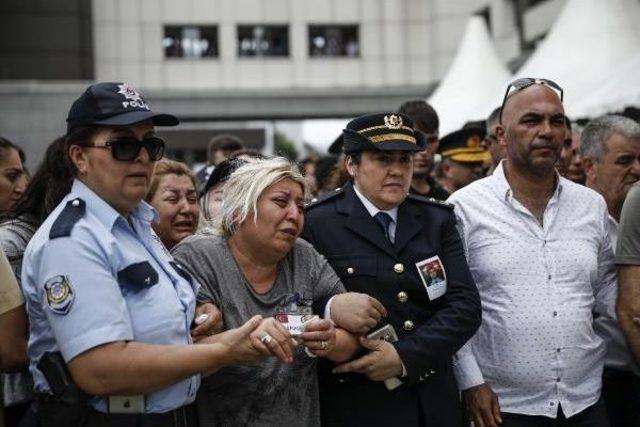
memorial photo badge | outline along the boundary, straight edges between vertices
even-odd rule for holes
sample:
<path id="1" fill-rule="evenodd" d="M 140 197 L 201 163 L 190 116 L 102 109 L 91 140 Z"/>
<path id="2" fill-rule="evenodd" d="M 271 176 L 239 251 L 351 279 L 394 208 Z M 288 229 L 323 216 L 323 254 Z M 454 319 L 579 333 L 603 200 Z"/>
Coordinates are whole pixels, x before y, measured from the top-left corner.
<path id="1" fill-rule="evenodd" d="M 62 275 L 58 275 L 51 278 L 45 282 L 44 287 L 46 298 L 46 302 L 50 309 L 55 313 L 63 315 L 67 314 L 74 301 L 75 296 L 70 283 L 67 277 Z"/>
<path id="2" fill-rule="evenodd" d="M 438 255 L 435 256 L 416 263 L 416 267 L 427 292 L 430 300 L 433 300 L 445 294 L 447 289 L 446 273 L 443 265 Z"/>

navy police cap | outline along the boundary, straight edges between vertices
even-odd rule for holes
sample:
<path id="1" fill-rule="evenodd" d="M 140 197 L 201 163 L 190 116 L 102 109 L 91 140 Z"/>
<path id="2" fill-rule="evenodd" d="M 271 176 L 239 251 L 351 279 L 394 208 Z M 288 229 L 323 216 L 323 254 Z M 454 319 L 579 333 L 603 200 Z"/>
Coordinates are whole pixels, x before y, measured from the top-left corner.
<path id="1" fill-rule="evenodd" d="M 343 132 L 343 152 L 348 153 L 370 150 L 422 151 L 425 147 L 425 143 L 420 134 L 414 131 L 412 121 L 407 116 L 396 113 L 378 113 L 360 116 L 349 122 Z"/>
<path id="2" fill-rule="evenodd" d="M 85 91 L 72 105 L 69 111 L 67 119 L 67 135 L 79 127 L 100 125 L 105 126 L 129 126 L 147 120 L 152 120 L 155 126 L 176 126 L 179 122 L 177 118 L 170 114 L 156 113 L 152 112 L 149 106 L 138 90 L 126 83 L 114 82 L 103 82 L 91 85 Z"/>

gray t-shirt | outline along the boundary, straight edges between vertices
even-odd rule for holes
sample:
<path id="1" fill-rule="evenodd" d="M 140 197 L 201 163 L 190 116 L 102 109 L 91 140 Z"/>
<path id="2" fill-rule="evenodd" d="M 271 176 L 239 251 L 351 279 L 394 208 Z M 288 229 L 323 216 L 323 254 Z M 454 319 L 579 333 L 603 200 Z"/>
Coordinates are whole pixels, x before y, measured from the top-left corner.
<path id="1" fill-rule="evenodd" d="M 619 228 L 616 255 L 616 264 L 640 265 L 640 184 L 635 184 L 628 193 L 623 206 Z"/>
<path id="2" fill-rule="evenodd" d="M 231 252 L 226 239 L 215 235 L 197 235 L 185 239 L 173 249 L 172 253 L 176 260 L 202 285 L 200 299 L 209 299 L 221 309 L 226 330 L 242 325 L 254 315 L 273 316 L 280 303 L 290 295 L 297 293 L 316 302 L 325 301 L 331 296 L 345 291 L 343 285 L 324 257 L 305 241 L 298 239 L 291 251 L 279 264 L 277 277 L 273 287 L 268 293 L 257 294 L 240 270 Z M 234 366 L 225 368 L 204 379 L 196 400 L 201 427 L 224 426 L 320 426 L 318 387 L 316 373 L 316 360 L 306 355 L 302 347 L 297 347 L 292 366 L 282 363 L 272 356 L 252 366 Z"/>

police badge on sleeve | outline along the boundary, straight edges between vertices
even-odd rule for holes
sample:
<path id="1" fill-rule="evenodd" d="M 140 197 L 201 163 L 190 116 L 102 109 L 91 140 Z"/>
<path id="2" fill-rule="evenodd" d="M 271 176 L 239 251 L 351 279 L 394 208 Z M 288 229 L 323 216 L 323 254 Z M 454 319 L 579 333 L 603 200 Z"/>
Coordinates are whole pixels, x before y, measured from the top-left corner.
<path id="1" fill-rule="evenodd" d="M 53 312 L 62 315 L 66 315 L 74 302 L 75 296 L 72 287 L 67 277 L 62 275 L 58 275 L 47 280 L 44 285 L 46 299 L 46 303 Z"/>

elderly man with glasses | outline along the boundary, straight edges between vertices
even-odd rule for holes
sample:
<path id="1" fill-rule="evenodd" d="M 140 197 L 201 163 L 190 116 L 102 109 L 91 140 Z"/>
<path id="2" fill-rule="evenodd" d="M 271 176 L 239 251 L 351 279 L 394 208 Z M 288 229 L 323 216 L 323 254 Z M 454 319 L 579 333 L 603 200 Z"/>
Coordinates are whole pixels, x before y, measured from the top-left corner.
<path id="1" fill-rule="evenodd" d="M 611 244 L 607 234 L 607 204 L 596 192 L 562 178 L 555 169 L 566 130 L 561 88 L 551 81 L 542 79 L 520 79 L 509 85 L 502 106 L 496 133 L 498 142 L 506 148 L 506 159 L 499 164 L 493 174 L 458 191 L 449 200 L 454 206 L 468 262 L 482 300 L 483 322 L 479 330 L 457 355 L 456 376 L 469 413 L 477 427 L 548 426 L 609 426 L 600 396 L 605 345 L 593 329 L 593 312 L 599 308 L 608 287 L 615 286 L 615 272 Z"/>

